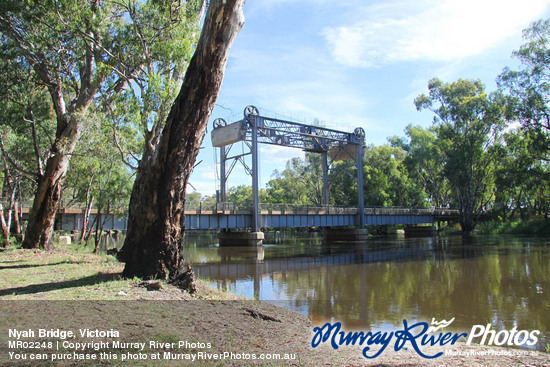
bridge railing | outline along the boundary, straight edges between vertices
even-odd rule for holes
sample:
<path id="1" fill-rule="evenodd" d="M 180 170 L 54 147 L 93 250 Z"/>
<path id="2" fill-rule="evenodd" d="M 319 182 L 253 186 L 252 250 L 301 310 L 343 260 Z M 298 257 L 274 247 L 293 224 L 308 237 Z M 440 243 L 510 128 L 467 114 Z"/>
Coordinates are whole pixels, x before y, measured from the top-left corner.
<path id="1" fill-rule="evenodd" d="M 301 204 L 269 203 L 260 203 L 259 207 L 261 214 L 290 215 L 353 215 L 357 214 L 357 208 L 349 206 L 329 206 Z M 364 209 L 366 215 L 417 215 L 452 216 L 458 215 L 458 210 L 443 208 L 415 208 L 393 207 L 368 207 Z M 186 205 L 186 211 L 195 211 L 201 213 L 236 213 L 237 211 L 246 212 L 252 211 L 252 206 L 245 204 L 238 205 L 233 202 L 222 202 L 220 203 L 196 203 L 193 205 Z"/>
<path id="2" fill-rule="evenodd" d="M 357 214 L 357 208 L 349 206 L 331 206 L 300 204 L 270 203 L 260 203 L 260 209 L 262 214 L 318 215 L 352 215 Z M 393 207 L 365 207 L 365 215 L 432 215 L 436 217 L 455 217 L 459 215 L 459 211 L 455 209 L 443 208 L 415 208 Z M 238 205 L 233 202 L 209 203 L 193 203 L 187 202 L 185 208 L 186 211 L 194 211 L 198 213 L 211 214 L 218 213 L 233 214 L 239 212 L 252 212 L 252 207 L 248 204 L 244 204 Z M 65 209 L 85 209 L 85 204 L 66 200 L 61 203 L 60 208 Z M 31 209 L 33 201 L 32 200 L 23 200 L 21 207 Z M 0 198 L 5 206 L 7 198 Z"/>
<path id="3" fill-rule="evenodd" d="M 357 214 L 357 207 L 341 206 L 323 206 L 303 204 L 292 204 L 270 203 L 260 203 L 260 209 L 263 212 L 269 212 L 272 214 L 285 214 L 308 215 L 320 215 L 337 214 L 341 215 L 348 214 Z"/>

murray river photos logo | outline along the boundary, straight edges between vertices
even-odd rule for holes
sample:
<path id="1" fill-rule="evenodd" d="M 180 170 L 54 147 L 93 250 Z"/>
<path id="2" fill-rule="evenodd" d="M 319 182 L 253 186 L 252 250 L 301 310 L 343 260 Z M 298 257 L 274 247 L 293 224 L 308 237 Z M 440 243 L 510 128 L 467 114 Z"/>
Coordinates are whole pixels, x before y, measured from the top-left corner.
<path id="1" fill-rule="evenodd" d="M 523 330 L 518 331 L 516 326 L 510 330 L 503 330 L 497 331 L 492 329 L 492 324 L 482 325 L 474 325 L 469 333 L 437 332 L 447 327 L 454 321 L 454 318 L 448 321 L 444 320 L 438 322 L 433 318 L 430 326 L 427 322 L 420 322 L 409 325 L 408 321 L 403 319 L 403 329 L 390 332 L 386 331 L 350 332 L 341 331 L 341 322 L 327 323 L 321 327 L 313 327 L 312 347 L 316 348 L 322 343 L 329 343 L 335 350 L 344 345 L 358 345 L 364 347 L 361 354 L 366 358 L 375 358 L 382 354 L 387 347 L 392 344 L 395 351 L 401 350 L 408 343 L 421 356 L 428 359 L 440 357 L 444 352 L 439 352 L 433 355 L 425 354 L 422 349 L 427 346 L 438 346 L 453 345 L 461 338 L 466 338 L 466 344 L 477 343 L 481 345 L 512 346 L 532 346 L 537 343 L 540 331 L 536 330 L 531 331 Z"/>

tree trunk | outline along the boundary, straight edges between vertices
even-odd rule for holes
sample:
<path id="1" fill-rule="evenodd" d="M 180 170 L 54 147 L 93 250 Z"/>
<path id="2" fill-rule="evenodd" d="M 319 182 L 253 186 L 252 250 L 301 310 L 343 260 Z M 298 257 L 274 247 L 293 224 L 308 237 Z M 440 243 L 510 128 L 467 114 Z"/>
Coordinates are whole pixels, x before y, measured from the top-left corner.
<path id="1" fill-rule="evenodd" d="M 94 235 L 95 242 L 94 253 L 98 253 L 100 248 L 100 244 L 103 228 L 103 226 L 101 222 L 102 220 L 102 216 L 101 207 L 99 207 L 96 216 L 97 220 L 96 222 L 95 237 Z"/>
<path id="2" fill-rule="evenodd" d="M 87 187 L 85 201 L 86 204 L 84 214 L 81 234 L 80 236 L 79 243 L 82 243 L 86 234 L 86 231 L 88 227 L 89 220 L 90 214 L 94 199 L 94 196 L 90 194 L 94 175 L 92 174 Z"/>
<path id="3" fill-rule="evenodd" d="M 52 237 L 55 217 L 59 204 L 62 186 L 69 164 L 69 155 L 58 152 L 54 154 L 48 159 L 46 169 L 43 176 L 39 177 L 38 184 L 32 208 L 29 214 L 29 219 L 22 248 L 42 248 L 48 250 L 53 249 Z M 74 149 L 77 137 L 72 145 L 72 148 L 69 153 Z"/>
<path id="4" fill-rule="evenodd" d="M 10 246 L 10 236 L 9 227 L 8 227 L 4 218 L 4 210 L 2 202 L 0 202 L 0 230 L 1 228 L 4 244 L 3 248 L 6 248 Z"/>
<path id="5" fill-rule="evenodd" d="M 145 154 L 141 161 L 131 196 L 127 235 L 119 256 L 126 264 L 123 275 L 127 277 L 160 278 L 174 278 L 183 272 L 183 246 L 185 222 L 184 213 L 185 189 L 203 138 L 206 126 L 220 89 L 230 46 L 244 24 L 243 6 L 245 0 L 214 0 L 210 3 L 198 45 L 189 65 L 179 94 L 169 114 L 160 139 L 152 154 Z"/>
<path id="6" fill-rule="evenodd" d="M 93 203 L 93 195 L 90 200 L 86 199 L 86 205 L 84 213 L 82 228 L 82 230 L 80 236 L 79 243 L 82 243 L 86 235 L 87 229 L 88 229 L 89 221 L 91 210 Z"/>

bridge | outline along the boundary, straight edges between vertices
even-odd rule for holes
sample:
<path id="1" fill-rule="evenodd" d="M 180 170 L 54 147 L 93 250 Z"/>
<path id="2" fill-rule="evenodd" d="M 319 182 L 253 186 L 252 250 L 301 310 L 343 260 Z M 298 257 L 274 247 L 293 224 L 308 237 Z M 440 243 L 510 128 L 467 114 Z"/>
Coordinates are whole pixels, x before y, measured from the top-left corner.
<path id="1" fill-rule="evenodd" d="M 365 131 L 359 126 L 352 133 L 335 130 L 316 125 L 308 125 L 262 115 L 256 106 L 249 105 L 244 110 L 244 118 L 229 124 L 223 119 L 214 119 L 211 136 L 212 146 L 220 149 L 220 188 L 217 193 L 218 205 L 216 212 L 187 214 L 186 218 L 190 226 L 203 229 L 214 228 L 225 230 L 220 236 L 220 243 L 239 244 L 246 240 L 249 244 L 261 244 L 263 239 L 262 228 L 307 227 L 356 227 L 351 233 L 338 233 L 333 237 L 349 240 L 364 240 L 367 234 L 365 226 L 374 224 L 385 225 L 401 224 L 412 225 L 435 222 L 438 216 L 451 216 L 451 213 L 411 209 L 399 210 L 383 208 L 365 208 L 364 202 L 363 161 L 363 151 L 365 139 Z M 258 147 L 259 143 L 295 148 L 321 155 L 322 181 L 322 206 L 315 208 L 307 207 L 288 211 L 286 207 L 263 210 L 259 197 L 259 151 Z M 354 177 L 357 188 L 357 205 L 353 208 L 334 208 L 329 206 L 329 172 L 339 173 L 343 166 L 333 164 L 343 160 L 354 160 L 355 173 L 345 172 Z M 252 203 L 250 212 L 242 213 L 225 209 L 227 179 L 238 161 L 252 178 Z M 231 154 L 232 147 L 239 142 L 249 149 L 239 154 L 235 153 Z M 229 230 L 235 228 L 248 228 L 251 232 L 233 234 Z"/>
<path id="2" fill-rule="evenodd" d="M 220 188 L 217 193 L 217 203 L 212 207 L 186 208 L 186 230 L 220 230 L 220 244 L 261 244 L 263 239 L 263 230 L 268 228 L 331 227 L 348 228 L 347 232 L 333 233 L 335 240 L 366 240 L 366 225 L 399 225 L 414 226 L 420 224 L 432 224 L 438 221 L 449 221 L 458 219 L 458 211 L 445 209 L 379 208 L 366 208 L 364 204 L 363 169 L 363 152 L 365 132 L 360 126 L 352 132 L 345 132 L 314 125 L 308 125 L 261 115 L 255 106 L 247 106 L 244 110 L 244 118 L 230 124 L 219 118 L 214 120 L 211 136 L 213 146 L 220 149 Z M 259 150 L 257 146 L 261 143 L 296 148 L 321 155 L 323 194 L 322 205 L 318 206 L 283 204 L 265 204 L 259 202 Z M 355 173 L 345 172 L 351 176 L 355 176 L 358 195 L 357 202 L 353 207 L 341 207 L 329 206 L 329 172 L 340 173 L 342 166 L 333 163 L 348 159 L 354 161 Z M 252 178 L 252 205 L 247 208 L 238 208 L 232 203 L 226 202 L 226 188 L 228 179 L 237 162 L 241 164 Z M 77 206 L 59 208 L 55 228 L 59 230 L 82 230 L 84 216 L 82 208 Z M 124 213 L 101 213 L 101 219 L 105 230 L 127 230 L 127 219 Z M 231 151 L 234 144 L 239 142 L 248 149 L 240 154 Z M 92 226 L 98 216 L 97 211 L 92 210 L 88 225 Z M 349 227 L 357 228 L 350 232 Z"/>
<path id="3" fill-rule="evenodd" d="M 296 205 L 292 204 L 260 204 L 259 219 L 260 229 L 281 228 L 344 227 L 357 227 L 358 208 L 345 207 Z M 221 230 L 226 231 L 252 228 L 253 210 L 239 210 L 231 203 L 224 203 L 212 207 L 198 208 L 194 210 L 185 210 L 186 230 Z M 438 221 L 451 221 L 457 219 L 458 214 L 457 210 L 439 209 L 389 208 L 373 207 L 371 208 L 364 208 L 363 221 L 366 225 L 405 225 L 432 224 Z M 59 209 L 56 224 L 56 230 L 78 231 L 82 229 L 84 215 L 82 209 L 77 207 Z M 127 227 L 127 218 L 125 213 L 102 213 L 103 229 L 125 231 Z M 92 210 L 89 221 L 89 226 L 93 225 L 98 211 Z M 28 213 L 28 209 L 24 209 L 24 214 Z"/>

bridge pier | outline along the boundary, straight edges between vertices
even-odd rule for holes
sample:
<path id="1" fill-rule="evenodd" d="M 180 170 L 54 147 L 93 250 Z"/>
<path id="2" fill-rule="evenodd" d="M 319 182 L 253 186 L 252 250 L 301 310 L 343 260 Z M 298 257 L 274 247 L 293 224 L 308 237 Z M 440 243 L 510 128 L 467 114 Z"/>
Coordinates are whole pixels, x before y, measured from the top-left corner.
<path id="1" fill-rule="evenodd" d="M 405 226 L 404 229 L 404 233 L 406 237 L 427 237 L 434 236 L 437 234 L 436 227 L 432 226 Z"/>
<path id="2" fill-rule="evenodd" d="M 331 243 L 338 242 L 366 242 L 368 234 L 368 229 L 335 229 L 325 228 L 324 233 L 324 237 L 326 241 Z"/>
<path id="3" fill-rule="evenodd" d="M 218 232 L 219 246 L 261 246 L 263 242 L 264 238 L 264 232 Z"/>

